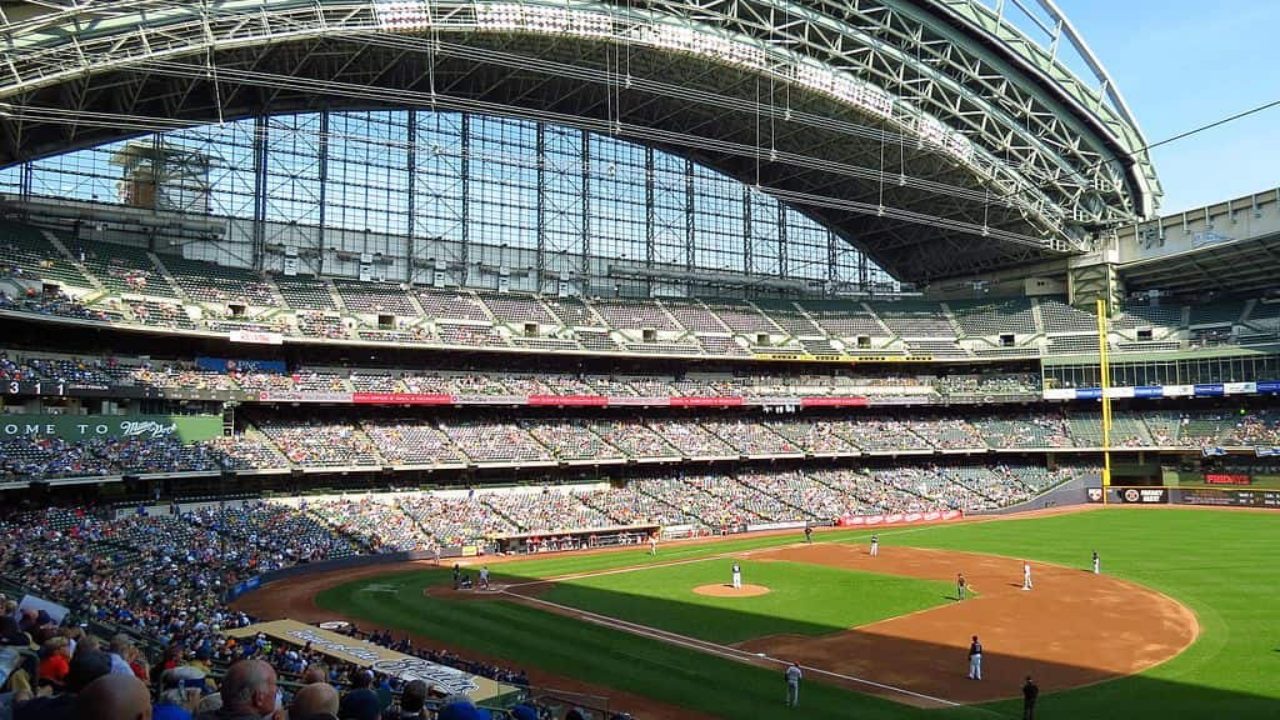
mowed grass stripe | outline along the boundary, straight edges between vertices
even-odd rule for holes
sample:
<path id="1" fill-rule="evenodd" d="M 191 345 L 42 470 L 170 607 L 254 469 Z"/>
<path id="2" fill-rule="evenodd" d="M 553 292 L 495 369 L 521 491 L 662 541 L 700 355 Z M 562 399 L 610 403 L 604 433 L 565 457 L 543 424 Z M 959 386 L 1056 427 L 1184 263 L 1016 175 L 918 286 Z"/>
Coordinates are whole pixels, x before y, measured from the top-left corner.
<path id="1" fill-rule="evenodd" d="M 740 561 L 745 582 L 769 587 L 771 593 L 755 597 L 715 597 L 694 593 L 694 587 L 727 584 L 733 559 L 718 559 L 559 581 L 539 597 L 548 601 L 716 643 L 731 644 L 765 636 L 781 634 L 821 635 L 943 604 L 951 586 L 946 583 L 844 570 L 825 566 L 788 562 L 762 562 Z"/>

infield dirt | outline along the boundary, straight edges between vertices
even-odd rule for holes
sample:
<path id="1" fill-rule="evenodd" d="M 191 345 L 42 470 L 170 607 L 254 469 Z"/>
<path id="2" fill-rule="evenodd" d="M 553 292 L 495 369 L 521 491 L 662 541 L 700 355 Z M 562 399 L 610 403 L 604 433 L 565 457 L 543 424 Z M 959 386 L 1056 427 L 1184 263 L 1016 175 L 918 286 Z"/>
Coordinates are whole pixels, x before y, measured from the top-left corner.
<path id="1" fill-rule="evenodd" d="M 738 648 L 957 702 L 972 703 L 1017 696 L 1027 674 L 1046 692 L 1082 686 L 1141 671 L 1172 658 L 1196 640 L 1198 625 L 1193 613 L 1169 597 L 1139 585 L 1082 570 L 1032 562 L 1034 590 L 1022 591 L 1022 563 L 1016 559 L 959 552 L 882 546 L 878 557 L 871 557 L 865 545 L 815 544 L 751 553 L 751 560 L 813 563 L 864 571 L 937 580 L 954 580 L 958 572 L 963 572 L 975 597 L 926 610 L 819 637 L 773 636 L 737 644 Z M 983 681 L 967 680 L 967 652 L 972 635 L 978 635 L 984 647 Z"/>

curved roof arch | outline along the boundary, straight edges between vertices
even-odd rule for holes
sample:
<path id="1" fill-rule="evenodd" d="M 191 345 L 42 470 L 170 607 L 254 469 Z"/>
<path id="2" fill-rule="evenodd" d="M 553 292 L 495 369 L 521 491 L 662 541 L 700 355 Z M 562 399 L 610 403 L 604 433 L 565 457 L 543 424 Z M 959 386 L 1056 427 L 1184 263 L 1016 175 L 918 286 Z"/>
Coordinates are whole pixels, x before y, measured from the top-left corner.
<path id="1" fill-rule="evenodd" d="M 1025 47 L 977 4 L 959 0 L 920 7 L 891 0 L 849 3 L 773 0 L 719 4 L 667 1 L 632 3 L 234 0 L 204 3 L 70 0 L 8 9 L 1 27 L 11 64 L 0 84 L 0 166 L 152 130 L 319 107 L 351 108 L 432 107 L 525 117 L 612 134 L 680 154 L 768 192 L 834 229 L 899 279 L 918 282 L 1052 260 L 1091 250 L 1097 233 L 1146 215 L 1159 194 L 1136 125 L 1098 92 L 1098 99 L 1031 42 Z"/>

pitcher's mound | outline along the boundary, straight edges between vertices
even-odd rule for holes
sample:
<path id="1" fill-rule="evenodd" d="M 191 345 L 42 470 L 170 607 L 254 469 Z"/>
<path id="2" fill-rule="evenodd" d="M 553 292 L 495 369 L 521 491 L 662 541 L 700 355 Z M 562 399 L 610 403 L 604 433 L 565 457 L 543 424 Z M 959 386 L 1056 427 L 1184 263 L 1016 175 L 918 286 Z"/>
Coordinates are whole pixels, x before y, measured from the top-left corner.
<path id="1" fill-rule="evenodd" d="M 727 584 L 709 584 L 694 588 L 695 593 L 702 595 L 717 597 L 752 597 L 767 594 L 772 591 L 766 586 L 748 584 L 743 584 L 740 588 L 736 589 Z"/>

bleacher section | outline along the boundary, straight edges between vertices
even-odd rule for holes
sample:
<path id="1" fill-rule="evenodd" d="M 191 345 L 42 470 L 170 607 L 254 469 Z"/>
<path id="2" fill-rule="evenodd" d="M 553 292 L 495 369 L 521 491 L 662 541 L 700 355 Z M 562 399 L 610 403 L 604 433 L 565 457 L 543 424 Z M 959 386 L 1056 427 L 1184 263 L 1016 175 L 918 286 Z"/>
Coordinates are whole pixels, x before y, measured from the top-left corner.
<path id="1" fill-rule="evenodd" d="M 84 255 L 83 265 L 108 289 L 118 294 L 147 295 L 170 298 L 178 298 L 177 292 L 152 261 L 148 252 L 144 248 L 82 240 L 72 242 L 73 247 L 69 248 L 73 254 L 82 251 Z"/>
<path id="2" fill-rule="evenodd" d="M 1013 333 L 1021 335 L 1032 335 L 1037 333 L 1030 300 L 1025 298 L 993 301 L 951 301 L 947 303 L 964 335 L 978 337 L 998 336 L 1003 333 Z"/>
<path id="3" fill-rule="evenodd" d="M 280 275 L 274 277 L 274 283 L 289 306 L 297 310 L 338 310 L 328 289 L 323 280 L 307 275 L 288 276 Z"/>
<path id="4" fill-rule="evenodd" d="M 0 278 L 7 274 L 27 278 L 32 278 L 82 288 L 92 288 L 92 283 L 67 257 L 57 250 L 39 230 L 23 224 L 0 221 Z"/>
<path id="5" fill-rule="evenodd" d="M 1097 321 L 1095 315 L 1076 309 L 1059 300 L 1042 298 L 1037 300 L 1045 333 L 1059 333 L 1092 332 L 1097 333 Z"/>
<path id="6" fill-rule="evenodd" d="M 529 351 L 577 351 L 742 357 L 791 354 L 809 358 L 913 356 L 943 360 L 1035 358 L 1047 354 L 1093 354 L 1094 316 L 1050 297 L 932 302 L 916 298 L 897 300 L 706 300 L 669 298 L 654 301 L 539 296 L 459 289 L 407 288 L 397 284 L 283 275 L 264 277 L 248 270 L 170 256 L 153 256 L 143 248 L 85 241 L 73 243 L 85 252 L 86 276 L 43 232 L 18 223 L 0 225 L 9 240 L 0 246 L 1 269 L 12 277 L 46 277 L 90 290 L 101 284 L 108 292 L 85 295 L 91 307 L 76 307 L 78 293 L 58 298 L 10 298 L 4 306 L 68 317 L 163 326 L 170 316 L 175 328 L 224 332 L 244 330 L 338 340 L 353 338 L 372 342 L 520 348 Z M 1227 345 L 1280 344 L 1280 302 L 1224 300 L 1206 304 L 1127 307 L 1112 320 L 1111 346 L 1115 353 L 1190 350 Z M 148 296 L 200 304 L 179 313 L 130 312 L 120 299 Z M 394 316 L 390 324 L 374 320 L 371 315 Z M 1000 335 L 1022 336 L 1014 346 Z M 300 315 L 323 310 L 334 315 Z M 245 304 L 244 314 L 230 305 Z"/>
<path id="7" fill-rule="evenodd" d="M 954 338 L 956 334 L 939 304 L 913 300 L 901 300 L 903 301 L 870 303 L 869 305 L 889 329 L 903 338 Z"/>
<path id="8" fill-rule="evenodd" d="M 378 314 L 388 314 L 404 317 L 417 317 L 419 313 L 408 296 L 399 286 L 380 283 L 368 283 L 345 280 L 334 280 L 333 285 L 348 310 L 359 313 Z"/>
<path id="9" fill-rule="evenodd" d="M 248 306 L 275 307 L 278 303 L 269 284 L 260 276 L 251 271 L 203 261 L 195 261 L 171 255 L 159 255 L 158 258 L 185 294 L 194 301 L 225 305 L 229 303 L 243 303 Z"/>

